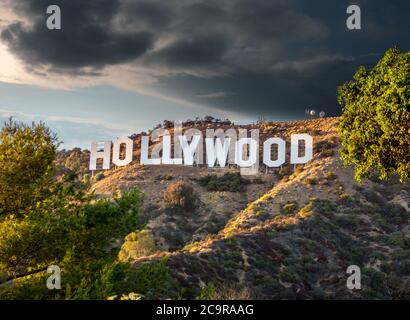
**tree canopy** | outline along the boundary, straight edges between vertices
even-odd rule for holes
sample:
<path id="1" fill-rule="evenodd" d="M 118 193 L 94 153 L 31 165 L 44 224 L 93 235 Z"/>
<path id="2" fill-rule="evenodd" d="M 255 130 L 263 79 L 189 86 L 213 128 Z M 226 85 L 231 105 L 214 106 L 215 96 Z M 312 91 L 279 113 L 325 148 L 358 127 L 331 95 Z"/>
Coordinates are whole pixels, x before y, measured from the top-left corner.
<path id="1" fill-rule="evenodd" d="M 338 90 L 338 99 L 343 109 L 339 128 L 342 141 L 341 157 L 347 165 L 355 165 L 355 178 L 359 181 L 364 177 L 368 177 L 371 172 L 376 172 L 381 180 L 385 180 L 393 174 L 397 174 L 402 182 L 409 178 L 410 168 L 410 52 L 403 53 L 396 48 L 388 50 L 374 68 L 368 70 L 361 66 L 354 76 L 353 80 L 342 85 Z"/>
<path id="2" fill-rule="evenodd" d="M 53 162 L 56 156 L 58 144 L 58 139 L 43 123 L 27 125 L 11 119 L 5 123 L 0 133 L 0 213 L 10 213 L 17 214 L 33 206 L 37 201 L 46 196 L 47 190 L 52 182 L 54 173 L 53 166 Z"/>
<path id="3" fill-rule="evenodd" d="M 70 173 L 56 179 L 54 167 L 59 139 L 43 123 L 28 125 L 10 120 L 4 126 L 0 133 L 0 214 L 0 274 L 0 299 L 105 299 L 112 295 L 135 292 L 146 295 L 149 290 L 166 290 L 167 270 L 165 262 L 142 269 L 132 268 L 130 264 L 119 262 L 117 258 L 120 250 L 119 240 L 140 227 L 139 215 L 142 203 L 142 195 L 136 187 L 107 199 L 95 199 L 87 186 L 78 179 L 76 173 Z M 50 290 L 46 287 L 47 267 L 56 264 L 62 271 L 62 290 Z M 13 280 L 13 287 L 3 284 Z"/>

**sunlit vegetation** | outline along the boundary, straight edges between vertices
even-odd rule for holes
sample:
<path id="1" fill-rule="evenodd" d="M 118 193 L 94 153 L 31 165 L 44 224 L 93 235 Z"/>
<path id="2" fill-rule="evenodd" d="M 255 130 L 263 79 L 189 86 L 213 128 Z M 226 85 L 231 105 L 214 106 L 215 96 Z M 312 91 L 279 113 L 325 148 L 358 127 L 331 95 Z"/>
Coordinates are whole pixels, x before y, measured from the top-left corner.
<path id="1" fill-rule="evenodd" d="M 376 170 L 380 179 L 385 180 L 392 175 L 397 174 L 402 182 L 409 178 L 410 170 L 410 114 L 409 110 L 410 52 L 401 52 L 395 48 L 387 51 L 375 67 L 369 70 L 362 67 L 355 74 L 353 80 L 339 87 L 339 101 L 343 108 L 339 128 L 342 141 L 341 155 L 346 164 L 351 164 L 355 166 L 355 176 L 358 181 L 369 176 L 372 171 Z"/>
<path id="2" fill-rule="evenodd" d="M 155 253 L 156 249 L 154 237 L 150 230 L 142 230 L 137 232 L 133 232 L 126 236 L 125 241 L 123 245 L 119 254 L 119 261 L 127 262 L 143 256 L 147 256 L 151 254 Z"/>

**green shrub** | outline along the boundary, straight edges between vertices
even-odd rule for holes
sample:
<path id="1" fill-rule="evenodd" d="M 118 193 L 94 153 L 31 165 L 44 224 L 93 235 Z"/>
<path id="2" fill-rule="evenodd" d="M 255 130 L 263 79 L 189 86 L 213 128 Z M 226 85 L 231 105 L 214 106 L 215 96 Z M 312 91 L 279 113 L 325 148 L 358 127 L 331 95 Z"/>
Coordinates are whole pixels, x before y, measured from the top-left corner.
<path id="1" fill-rule="evenodd" d="M 196 297 L 196 300 L 210 300 L 214 301 L 221 300 L 227 301 L 240 300 L 250 300 L 253 298 L 253 294 L 251 292 L 247 287 L 243 287 L 237 284 L 230 285 L 230 284 L 226 285 L 222 285 L 216 286 L 212 283 L 210 283 L 202 289 L 200 295 Z"/>
<path id="2" fill-rule="evenodd" d="M 345 201 L 343 202 L 347 202 L 352 199 L 350 198 L 349 194 L 345 193 L 341 193 L 343 194 L 340 194 L 340 200 Z"/>
<path id="3" fill-rule="evenodd" d="M 82 178 L 82 182 L 85 184 L 89 184 L 89 183 L 91 179 L 90 175 L 88 174 L 84 174 Z"/>
<path id="4" fill-rule="evenodd" d="M 216 288 L 214 284 L 213 283 L 209 283 L 209 284 L 202 288 L 201 291 L 200 295 L 196 297 L 196 300 L 210 300 L 210 297 L 216 293 Z"/>
<path id="5" fill-rule="evenodd" d="M 95 180 L 98 181 L 99 181 L 105 178 L 105 176 L 103 172 L 100 172 L 95 175 Z"/>
<path id="6" fill-rule="evenodd" d="M 333 142 L 325 140 L 324 140 L 317 142 L 315 146 L 315 150 L 318 152 L 321 152 L 333 149 L 336 145 Z"/>
<path id="7" fill-rule="evenodd" d="M 387 284 L 386 279 L 386 275 L 383 273 L 375 269 L 371 268 L 364 268 L 362 271 L 364 279 L 365 282 L 369 284 L 367 285 L 376 292 L 369 292 L 375 294 L 379 292 L 386 292 Z"/>
<path id="8" fill-rule="evenodd" d="M 306 206 L 301 209 L 299 213 L 302 217 L 305 216 L 309 216 L 315 213 L 316 214 L 321 214 L 327 217 L 329 217 L 333 215 L 336 210 L 336 205 L 332 202 L 328 200 L 324 200 L 315 198 L 311 198 Z"/>
<path id="9" fill-rule="evenodd" d="M 396 246 L 404 247 L 405 239 L 404 235 L 400 232 L 394 232 L 387 236 L 386 237 L 386 242 L 391 245 Z"/>
<path id="10" fill-rule="evenodd" d="M 318 178 L 316 177 L 308 177 L 304 179 L 303 182 L 304 185 L 312 186 L 317 184 L 318 182 Z"/>
<path id="11" fill-rule="evenodd" d="M 357 228 L 360 224 L 360 220 L 357 215 L 351 214 L 348 214 L 339 216 L 335 219 L 335 223 L 340 226 L 344 228 L 353 230 Z"/>
<path id="12" fill-rule="evenodd" d="M 223 191 L 240 192 L 245 190 L 245 186 L 249 184 L 249 180 L 245 179 L 238 173 L 227 173 L 222 176 L 212 175 L 207 175 L 199 179 L 199 184 L 204 187 L 209 191 Z"/>
<path id="13" fill-rule="evenodd" d="M 382 217 L 387 221 L 394 224 L 395 225 L 402 225 L 408 222 L 409 218 L 410 218 L 410 214 L 400 205 L 392 203 L 385 203 L 382 207 Z"/>
<path id="14" fill-rule="evenodd" d="M 281 213 L 287 215 L 294 214 L 298 208 L 298 203 L 295 201 L 291 202 L 288 202 L 281 207 Z"/>
<path id="15" fill-rule="evenodd" d="M 367 201 L 373 204 L 375 204 L 379 206 L 383 206 L 385 204 L 385 200 L 375 192 L 374 191 L 369 189 L 365 189 L 364 191 L 363 189 L 363 194 Z"/>
<path id="16" fill-rule="evenodd" d="M 119 260 L 123 262 L 127 262 L 127 261 L 152 254 L 156 252 L 156 248 L 153 233 L 149 230 L 143 230 L 138 232 L 132 232 L 127 236 L 119 254 Z"/>
<path id="17" fill-rule="evenodd" d="M 331 157 L 335 155 L 335 151 L 331 149 L 327 150 L 325 150 L 320 153 L 320 156 L 324 158 L 327 157 Z"/>
<path id="18" fill-rule="evenodd" d="M 153 262 L 142 264 L 141 266 L 135 267 L 127 263 L 116 263 L 106 266 L 99 272 L 90 273 L 87 278 L 83 278 L 80 286 L 74 290 L 71 290 L 71 295 L 65 292 L 69 299 L 82 300 L 100 300 L 113 299 L 110 297 L 127 295 L 133 293 L 144 296 L 148 299 L 163 297 L 168 298 L 173 288 L 173 282 L 167 264 L 167 258 L 157 262 Z"/>

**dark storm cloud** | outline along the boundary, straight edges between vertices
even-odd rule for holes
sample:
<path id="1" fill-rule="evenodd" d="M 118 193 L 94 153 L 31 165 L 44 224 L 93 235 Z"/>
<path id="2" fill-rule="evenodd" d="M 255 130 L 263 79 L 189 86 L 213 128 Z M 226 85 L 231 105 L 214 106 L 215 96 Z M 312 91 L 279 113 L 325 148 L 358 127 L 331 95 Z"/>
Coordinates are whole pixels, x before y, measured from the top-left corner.
<path id="1" fill-rule="evenodd" d="M 123 25 L 145 28 L 149 28 L 155 30 L 167 27 L 172 20 L 174 15 L 173 8 L 166 2 L 161 3 L 156 1 L 149 0 L 141 1 L 122 1 L 122 7 L 123 11 L 120 17 L 122 26 Z"/>
<path id="2" fill-rule="evenodd" d="M 153 40 L 152 34 L 146 30 L 123 33 L 114 29 L 111 24 L 120 6 L 120 0 L 102 0 L 94 1 L 72 0 L 55 0 L 51 1 L 39 0 L 32 1 L 14 0 L 13 5 L 19 14 L 24 13 L 28 19 L 33 22 L 31 26 L 26 26 L 21 22 L 17 22 L 10 25 L 2 31 L 1 38 L 11 50 L 31 67 L 46 65 L 56 69 L 65 68 L 72 72 L 79 72 L 78 68 L 88 67 L 94 69 L 107 65 L 120 63 L 132 60 L 139 56 L 151 47 Z M 62 18 L 63 26 L 62 30 L 49 31 L 46 27 L 46 21 L 45 8 L 52 4 L 60 5 L 63 14 Z"/>
<path id="3" fill-rule="evenodd" d="M 336 101 L 336 86 L 350 79 L 359 65 L 373 65 L 386 49 L 396 45 L 405 51 L 409 49 L 409 35 L 410 23 L 407 17 L 410 4 L 403 1 L 361 0 L 353 1 L 362 8 L 362 31 L 349 31 L 346 27 L 346 7 L 353 2 L 346 0 L 325 1 L 279 0 L 211 0 L 207 1 L 173 0 L 95 0 L 91 1 L 75 0 L 14 0 L 9 3 L 33 25 L 27 26 L 17 22 L 6 27 L 0 35 L 12 52 L 26 62 L 32 72 L 67 72 L 72 73 L 93 72 L 97 76 L 104 66 L 125 63 L 144 66 L 156 71 L 157 83 L 153 85 L 156 90 L 163 94 L 220 109 L 268 116 L 301 117 L 307 107 L 322 109 L 329 114 L 336 114 L 340 111 Z M 45 8 L 51 4 L 60 5 L 63 13 L 63 30 L 56 32 L 45 29 Z"/>
<path id="4" fill-rule="evenodd" d="M 339 113 L 336 98 L 336 89 L 342 79 L 346 80 L 350 78 L 357 67 L 363 63 L 340 59 L 326 61 L 318 62 L 308 70 L 291 72 L 287 68 L 273 72 L 267 70 L 257 72 L 245 69 L 238 69 L 231 73 L 229 77 L 221 76 L 210 79 L 186 75 L 181 75 L 169 78 L 165 78 L 156 84 L 158 90 L 172 96 L 177 92 L 182 95 L 191 97 L 191 100 L 197 103 L 203 103 L 206 98 L 209 106 L 220 109 L 240 112 L 254 117 L 256 116 L 290 118 L 302 118 L 307 107 L 325 111 L 327 115 L 335 116 Z"/>
<path id="5" fill-rule="evenodd" d="M 189 39 L 181 39 L 173 43 L 169 46 L 155 54 L 152 57 L 154 63 L 159 63 L 161 62 L 169 66 L 181 67 L 200 66 L 205 67 L 220 59 L 227 47 L 228 40 L 225 36 L 219 35 L 214 35 L 210 36 L 204 35 L 196 36 Z"/>

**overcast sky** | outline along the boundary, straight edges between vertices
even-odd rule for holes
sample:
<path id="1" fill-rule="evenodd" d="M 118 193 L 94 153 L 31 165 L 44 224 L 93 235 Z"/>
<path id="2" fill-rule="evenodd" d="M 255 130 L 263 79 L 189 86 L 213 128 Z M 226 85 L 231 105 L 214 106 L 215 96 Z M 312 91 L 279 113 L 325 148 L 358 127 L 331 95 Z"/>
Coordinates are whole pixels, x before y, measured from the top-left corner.
<path id="1" fill-rule="evenodd" d="M 180 120 L 208 114 L 237 121 L 254 121 L 260 116 L 275 120 L 301 119 L 306 108 L 325 111 L 329 115 L 337 115 L 341 113 L 336 98 L 337 86 L 350 79 L 359 65 L 372 66 L 389 47 L 397 46 L 403 51 L 409 51 L 410 2 L 395 0 L 330 1 L 308 0 L 217 0 L 213 1 L 183 0 L 0 0 L 0 120 L 12 115 L 24 121 L 43 120 L 58 132 L 67 149 L 75 146 L 88 147 L 90 140 L 113 139 L 118 136 L 149 128 L 165 119 Z M 60 5 L 62 12 L 62 30 L 47 30 L 46 25 L 46 8 L 51 4 Z M 362 29 L 353 31 L 346 28 L 346 9 L 351 4 L 359 5 L 362 12 Z"/>

